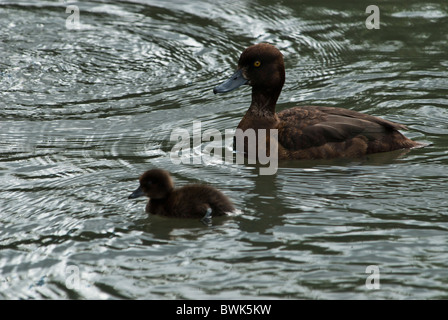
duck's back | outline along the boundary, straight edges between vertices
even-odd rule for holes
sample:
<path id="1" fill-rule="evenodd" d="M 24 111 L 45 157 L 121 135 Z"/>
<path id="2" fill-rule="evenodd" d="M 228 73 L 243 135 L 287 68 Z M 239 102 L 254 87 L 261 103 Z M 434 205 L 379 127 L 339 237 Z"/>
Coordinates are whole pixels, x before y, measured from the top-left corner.
<path id="1" fill-rule="evenodd" d="M 407 128 L 405 126 L 380 118 L 342 108 L 308 106 L 310 107 L 296 107 L 284 110 L 277 114 L 280 121 L 278 125 L 279 153 L 280 158 L 287 159 L 326 159 L 340 157 L 358 157 L 370 153 L 383 152 L 406 148 L 418 147 L 420 144 L 409 139 L 402 135 L 398 130 Z"/>
<path id="2" fill-rule="evenodd" d="M 212 210 L 212 216 L 220 216 L 225 214 L 234 210 L 234 206 L 227 196 L 226 196 L 218 190 L 210 186 L 195 184 L 181 187 L 174 190 L 167 199 L 164 200 L 163 211 L 161 207 L 155 212 L 150 212 L 153 213 L 168 216 L 190 218 L 203 218 L 209 208 Z"/>

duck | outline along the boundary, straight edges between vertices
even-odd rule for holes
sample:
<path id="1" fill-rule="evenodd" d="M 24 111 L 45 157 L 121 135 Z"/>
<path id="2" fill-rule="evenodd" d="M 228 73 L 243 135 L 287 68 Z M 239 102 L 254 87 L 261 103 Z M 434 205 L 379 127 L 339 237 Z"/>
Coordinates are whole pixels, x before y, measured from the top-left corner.
<path id="1" fill-rule="evenodd" d="M 407 130 L 407 126 L 363 113 L 343 108 L 324 106 L 296 106 L 276 113 L 276 104 L 285 82 L 285 67 L 282 53 L 273 45 L 266 43 L 260 43 L 248 47 L 241 53 L 236 71 L 229 79 L 213 88 L 214 94 L 230 92 L 244 85 L 252 86 L 252 98 L 250 106 L 246 113 L 237 126 L 243 133 L 250 129 L 254 130 L 257 137 L 259 129 L 277 129 L 276 136 L 271 137 L 266 134 L 266 151 L 271 150 L 269 144 L 276 143 L 277 159 L 282 160 L 349 158 L 361 157 L 370 154 L 424 146 L 424 144 L 412 140 L 404 136 L 399 130 Z M 248 151 L 248 147 L 245 143 L 244 150 L 245 156 Z"/>
<path id="2" fill-rule="evenodd" d="M 202 184 L 192 184 L 177 188 L 176 189 L 172 178 L 169 172 L 162 169 L 157 168 L 146 171 L 142 174 L 139 179 L 140 186 L 128 196 L 128 199 L 134 199 L 143 196 L 150 198 L 145 209 L 147 213 L 169 217 L 186 218 L 198 218 L 208 220 L 215 216 L 224 216 L 236 209 L 231 200 L 220 191 L 211 186 Z"/>

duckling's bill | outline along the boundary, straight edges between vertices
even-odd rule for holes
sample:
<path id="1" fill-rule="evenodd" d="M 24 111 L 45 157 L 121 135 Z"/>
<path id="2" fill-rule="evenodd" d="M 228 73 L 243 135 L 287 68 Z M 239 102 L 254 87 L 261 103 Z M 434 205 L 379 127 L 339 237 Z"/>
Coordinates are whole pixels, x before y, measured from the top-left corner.
<path id="1" fill-rule="evenodd" d="M 134 199 L 145 195 L 141 187 L 140 186 L 130 195 L 129 195 L 128 199 Z"/>

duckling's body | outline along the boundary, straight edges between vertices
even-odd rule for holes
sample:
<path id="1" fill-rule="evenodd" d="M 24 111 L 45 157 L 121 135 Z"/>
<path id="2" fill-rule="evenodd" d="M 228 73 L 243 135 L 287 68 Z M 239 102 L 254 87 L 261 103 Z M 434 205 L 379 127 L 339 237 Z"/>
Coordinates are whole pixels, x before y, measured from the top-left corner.
<path id="1" fill-rule="evenodd" d="M 193 184 L 178 188 L 174 188 L 174 184 L 169 173 L 167 171 L 159 169 L 154 169 L 145 172 L 140 178 L 140 187 L 129 196 L 130 199 L 145 196 L 150 197 L 145 211 L 148 213 L 171 217 L 188 218 L 203 218 L 211 213 L 211 216 L 221 216 L 233 211 L 235 209 L 230 199 L 218 190 L 208 185 Z"/>
<path id="2" fill-rule="evenodd" d="M 313 106 L 295 107 L 276 113 L 276 104 L 285 80 L 285 74 L 283 57 L 279 50 L 271 45 L 263 43 L 251 46 L 242 53 L 238 63 L 238 70 L 230 79 L 214 89 L 214 93 L 228 92 L 244 84 L 252 85 L 252 101 L 249 109 L 238 125 L 237 129 L 247 130 L 254 129 L 258 138 L 258 129 L 278 129 L 278 138 L 274 140 L 269 138 L 269 133 L 266 142 L 266 150 L 270 150 L 268 145 L 272 143 L 277 144 L 278 152 L 278 159 L 327 159 L 341 157 L 357 157 L 372 153 L 383 152 L 406 148 L 418 147 L 423 145 L 405 137 L 398 130 L 407 128 L 403 125 L 358 112 L 342 108 Z M 248 149 L 246 144 L 245 150 L 246 154 Z"/>

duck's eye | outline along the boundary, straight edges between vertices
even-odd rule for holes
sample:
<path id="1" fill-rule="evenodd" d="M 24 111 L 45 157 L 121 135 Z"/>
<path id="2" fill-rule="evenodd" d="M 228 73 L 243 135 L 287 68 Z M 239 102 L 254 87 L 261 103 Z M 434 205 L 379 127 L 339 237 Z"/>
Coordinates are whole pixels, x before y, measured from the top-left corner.
<path id="1" fill-rule="evenodd" d="M 261 63 L 261 62 L 257 60 L 258 61 L 255 61 L 253 65 L 256 67 L 260 67 Z"/>

